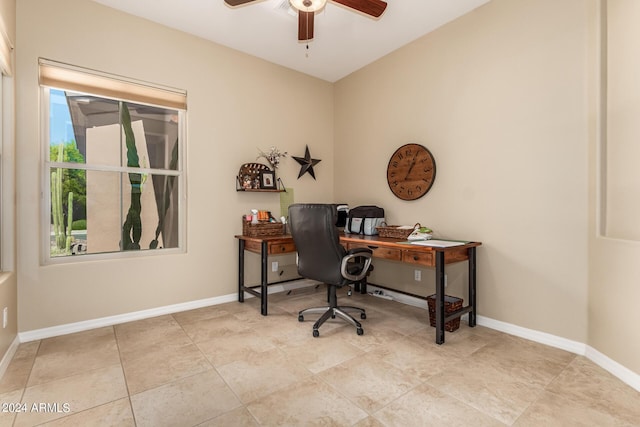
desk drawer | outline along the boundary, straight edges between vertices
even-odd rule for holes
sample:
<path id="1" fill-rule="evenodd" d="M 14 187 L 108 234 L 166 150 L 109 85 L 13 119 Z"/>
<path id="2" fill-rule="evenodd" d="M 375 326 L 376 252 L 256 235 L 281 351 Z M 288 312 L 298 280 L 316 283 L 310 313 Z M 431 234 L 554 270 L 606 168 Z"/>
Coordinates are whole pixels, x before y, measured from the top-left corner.
<path id="1" fill-rule="evenodd" d="M 286 242 L 284 243 L 274 243 L 269 245 L 268 253 L 271 255 L 281 254 L 286 253 L 295 252 L 296 250 L 295 244 L 292 242 Z"/>
<path id="2" fill-rule="evenodd" d="M 402 257 L 402 261 L 406 263 L 416 264 L 428 266 L 435 266 L 432 252 L 405 251 L 403 250 Z"/>
<path id="3" fill-rule="evenodd" d="M 384 248 L 378 247 L 374 245 L 369 245 L 362 243 L 348 243 L 348 249 L 358 248 L 362 247 L 372 249 L 373 253 L 373 257 L 391 260 L 400 261 L 402 258 L 401 250 L 394 248 Z"/>

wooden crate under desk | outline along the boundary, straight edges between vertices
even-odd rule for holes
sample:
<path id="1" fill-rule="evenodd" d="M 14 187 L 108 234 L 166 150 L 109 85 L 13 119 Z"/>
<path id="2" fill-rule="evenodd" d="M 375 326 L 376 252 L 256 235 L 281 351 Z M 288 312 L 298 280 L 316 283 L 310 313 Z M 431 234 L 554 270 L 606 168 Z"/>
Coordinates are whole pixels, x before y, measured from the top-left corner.
<path id="1" fill-rule="evenodd" d="M 463 308 L 463 299 L 449 295 L 445 295 L 444 307 L 445 311 L 445 317 Z M 436 307 L 436 294 L 427 297 L 428 307 L 430 322 L 430 326 L 435 327 L 436 323 L 435 315 Z M 453 332 L 459 328 L 460 324 L 460 316 L 445 323 L 445 330 L 449 332 Z"/>

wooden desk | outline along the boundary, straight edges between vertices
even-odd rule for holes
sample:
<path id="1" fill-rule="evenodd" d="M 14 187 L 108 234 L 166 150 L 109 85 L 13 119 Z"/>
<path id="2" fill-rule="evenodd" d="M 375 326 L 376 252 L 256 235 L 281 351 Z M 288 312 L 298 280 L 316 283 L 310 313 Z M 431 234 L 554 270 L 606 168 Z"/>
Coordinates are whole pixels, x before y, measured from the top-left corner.
<path id="1" fill-rule="evenodd" d="M 436 282 L 436 343 L 440 344 L 444 343 L 445 323 L 464 314 L 469 313 L 468 325 L 473 328 L 476 324 L 476 248 L 482 244 L 478 242 L 470 242 L 463 245 L 445 248 L 411 245 L 393 238 L 383 238 L 376 236 L 367 236 L 351 234 L 341 234 L 340 241 L 347 250 L 358 247 L 366 247 L 373 250 L 373 257 L 417 265 L 435 268 Z M 239 242 L 239 261 L 238 302 L 244 302 L 244 291 L 261 298 L 261 315 L 267 315 L 267 300 L 268 290 L 267 273 L 268 255 L 274 255 L 295 252 L 296 248 L 291 236 L 287 235 L 263 237 L 254 237 L 235 235 Z M 445 291 L 445 265 L 468 260 L 468 288 L 469 298 L 468 305 L 445 317 L 444 301 Z M 244 250 L 256 253 L 261 255 L 261 285 L 247 288 L 244 283 Z M 366 292 L 366 282 L 360 292 Z"/>

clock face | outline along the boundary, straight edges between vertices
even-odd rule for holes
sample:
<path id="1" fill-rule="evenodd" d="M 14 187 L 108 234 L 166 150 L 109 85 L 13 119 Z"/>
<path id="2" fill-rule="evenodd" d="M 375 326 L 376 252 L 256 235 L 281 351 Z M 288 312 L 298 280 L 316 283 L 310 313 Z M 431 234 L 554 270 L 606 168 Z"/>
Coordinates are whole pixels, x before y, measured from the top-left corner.
<path id="1" fill-rule="evenodd" d="M 391 157 L 387 169 L 387 179 L 389 187 L 395 196 L 403 200 L 415 200 L 425 195 L 431 188 L 435 179 L 436 169 L 435 161 L 430 151 L 425 147 L 419 144 L 412 143 L 404 145 L 397 149 Z"/>

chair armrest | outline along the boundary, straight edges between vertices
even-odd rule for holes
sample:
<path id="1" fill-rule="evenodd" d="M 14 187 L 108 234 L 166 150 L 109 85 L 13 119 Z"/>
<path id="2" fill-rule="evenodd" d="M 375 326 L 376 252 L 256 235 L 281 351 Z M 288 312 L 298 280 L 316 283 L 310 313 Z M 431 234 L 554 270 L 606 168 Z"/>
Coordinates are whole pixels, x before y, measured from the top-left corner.
<path id="1" fill-rule="evenodd" d="M 341 267 L 341 273 L 343 277 L 349 280 L 354 281 L 359 281 L 363 279 L 368 272 L 371 262 L 372 254 L 372 250 L 367 248 L 356 248 L 349 250 L 345 256 L 342 260 Z M 349 261 L 356 258 L 364 258 L 364 263 L 361 270 L 354 274 L 349 273 L 347 266 Z"/>

